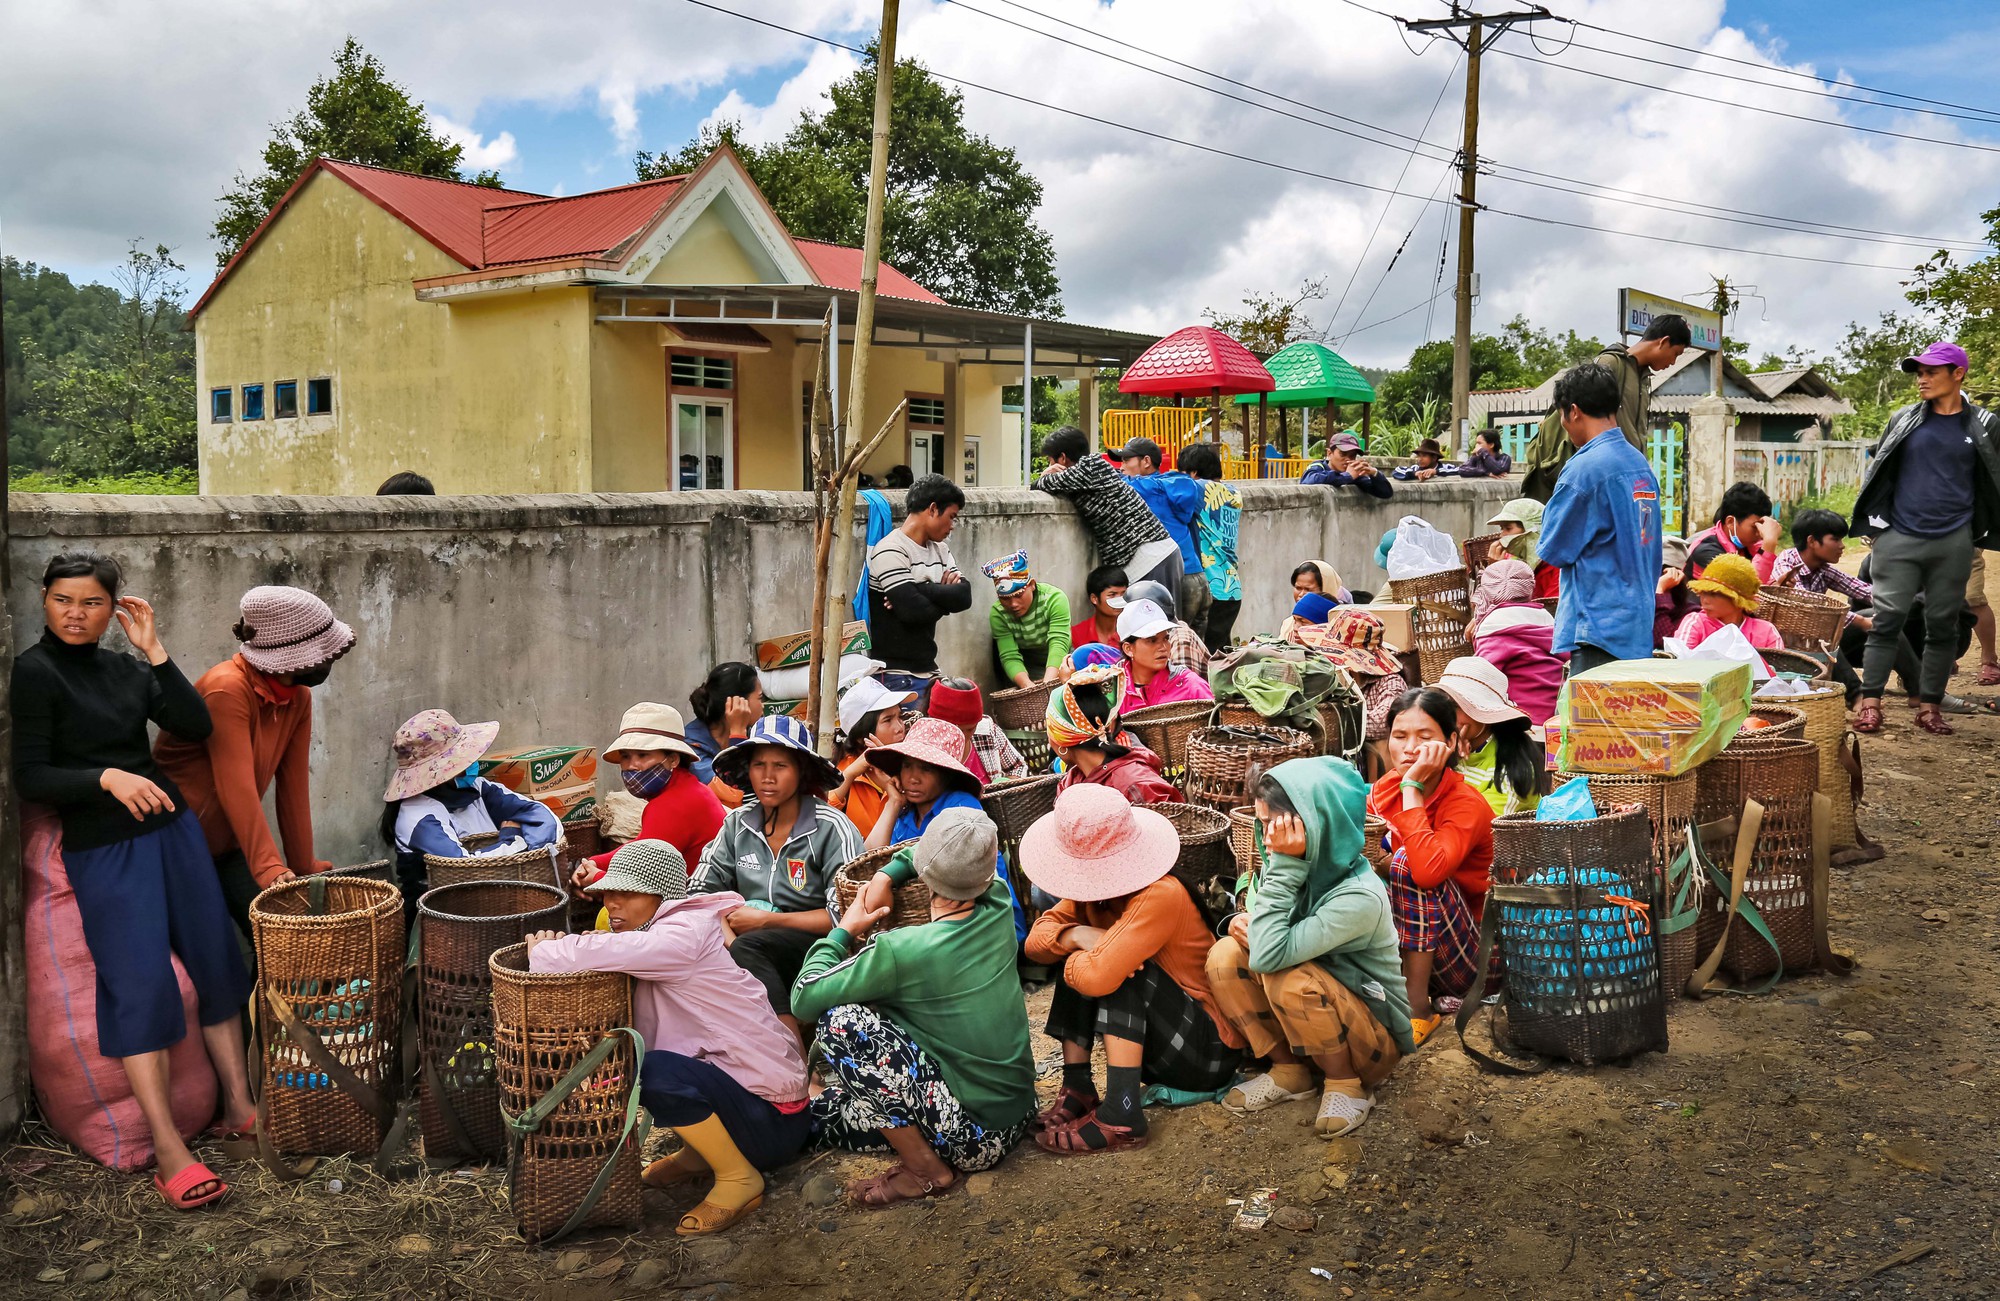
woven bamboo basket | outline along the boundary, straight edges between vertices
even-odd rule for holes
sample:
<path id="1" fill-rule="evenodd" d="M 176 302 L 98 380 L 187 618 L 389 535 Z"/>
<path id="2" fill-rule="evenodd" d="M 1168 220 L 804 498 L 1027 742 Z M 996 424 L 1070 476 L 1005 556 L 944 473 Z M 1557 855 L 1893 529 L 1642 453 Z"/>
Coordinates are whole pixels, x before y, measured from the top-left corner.
<path id="1" fill-rule="evenodd" d="M 361 876 L 324 874 L 271 886 L 251 901 L 250 912 L 257 963 L 256 1010 L 262 1082 L 270 1138 L 278 1152 L 327 1155 L 376 1152 L 385 1137 L 386 1121 L 335 1085 L 280 1022 L 270 1002 L 278 999 L 359 1081 L 385 1096 L 394 1090 L 400 1058 L 403 968 L 406 960 L 402 895 L 395 886 Z"/>
<path id="2" fill-rule="evenodd" d="M 1651 920 L 1659 905 L 1649 818 L 1638 806 L 1625 806 L 1589 820 L 1537 822 L 1531 813 L 1494 819 L 1493 889 L 1486 907 L 1499 907 L 1499 942 L 1506 971 L 1508 1039 L 1523 1049 L 1588 1065 L 1668 1047 L 1656 936 Z"/>
<path id="3" fill-rule="evenodd" d="M 1850 778 L 1840 756 L 1848 738 L 1845 692 L 1837 684 L 1814 689 L 1810 694 L 1783 697 L 1785 705 L 1801 711 L 1805 717 L 1804 739 L 1814 744 L 1819 752 L 1819 789 L 1830 801 L 1830 849 L 1835 851 L 1857 844 L 1856 819 Z"/>
<path id="4" fill-rule="evenodd" d="M 988 712 L 1002 730 L 1039 729 L 1043 727 L 1050 698 L 1059 681 L 1044 681 L 1025 687 L 1014 687 L 996 691 L 986 697 Z"/>
<path id="5" fill-rule="evenodd" d="M 1033 823 L 1053 810 L 1060 776 L 1048 775 L 1002 781 L 987 785 L 981 795 L 981 806 L 996 825 L 1002 846 L 1017 846 L 1021 838 Z"/>
<path id="6" fill-rule="evenodd" d="M 1465 563 L 1469 587 L 1475 588 L 1484 569 L 1491 564 L 1490 554 L 1492 545 L 1502 540 L 1505 535 L 1498 533 L 1492 533 L 1466 539 L 1461 545 L 1461 553 Z"/>
<path id="7" fill-rule="evenodd" d="M 1214 706 L 1208 700 L 1192 700 L 1137 708 L 1120 716 L 1120 724 L 1162 760 L 1166 780 L 1175 785 L 1183 785 L 1187 769 L 1187 751 L 1191 735 L 1206 726 Z"/>
<path id="8" fill-rule="evenodd" d="M 1746 727 L 1738 731 L 1726 748 L 1747 749 L 1759 748 L 1783 741 L 1803 739 L 1807 719 L 1803 711 L 1791 706 L 1766 703 L 1753 705 L 1749 711 L 1748 718 L 1760 720 L 1765 726 L 1754 729 Z"/>
<path id="9" fill-rule="evenodd" d="M 492 981 L 488 962 L 494 952 L 541 930 L 564 931 L 569 901 L 552 886 L 528 882 L 480 881 L 442 887 L 427 892 L 417 904 L 420 935 L 418 1014 L 422 1067 L 418 1111 L 427 1158 L 449 1154 L 493 1160 L 505 1159 L 506 1150 L 493 1043 Z"/>
<path id="10" fill-rule="evenodd" d="M 1824 657 L 1793 649 L 1776 649 L 1758 651 L 1772 673 L 1794 673 L 1816 680 L 1830 678 L 1830 665 Z"/>
<path id="11" fill-rule="evenodd" d="M 1837 644 L 1850 606 L 1844 597 L 1829 593 L 1818 593 L 1785 587 L 1767 585 L 1761 588 L 1758 615 L 1773 624 L 1789 648 L 1812 651 L 1825 651 Z"/>
<path id="12" fill-rule="evenodd" d="M 1756 800 L 1766 811 L 1743 891 L 1778 942 L 1777 952 L 1748 925 L 1730 924 L 1722 965 L 1739 980 L 1757 979 L 1778 970 L 1780 958 L 1787 972 L 1803 972 L 1815 959 L 1812 889 L 1811 801 L 1818 782 L 1818 750 L 1802 738 L 1748 749 L 1726 748 L 1697 769 L 1697 820 L 1704 823 L 1742 814 L 1746 800 Z M 1698 944 L 1704 956 L 1720 936 L 1729 899 L 1718 890 L 1705 897 Z M 1718 866 L 1728 872 L 1736 847 L 1733 841 L 1714 855 Z"/>
<path id="13" fill-rule="evenodd" d="M 1467 630 L 1470 619 L 1470 590 L 1468 572 L 1461 567 L 1411 579 L 1390 580 L 1390 591 L 1395 602 L 1412 604 L 1412 635 L 1416 643 L 1423 683 L 1436 683 L 1449 661 L 1470 653 Z"/>
<path id="14" fill-rule="evenodd" d="M 531 1242 L 555 1234 L 575 1213 L 608 1161 L 616 1163 L 601 1198 L 578 1228 L 637 1227 L 641 1221 L 640 1155 L 635 1144 L 623 1138 L 626 1107 L 640 1067 L 629 1039 L 621 1035 L 613 1052 L 562 1101 L 536 1132 L 524 1138 L 509 1165 L 510 1204 L 521 1234 Z M 508 1114 L 517 1116 L 538 1102 L 608 1035 L 631 1024 L 630 977 L 614 972 L 529 973 L 525 944 L 516 944 L 493 953 L 489 961 L 500 1103 Z"/>
<path id="15" fill-rule="evenodd" d="M 835 876 L 834 887 L 838 909 L 844 914 L 864 885 L 900 851 L 916 843 L 908 841 L 867 852 L 844 865 Z M 930 921 L 931 890 L 921 880 L 914 878 L 896 888 L 890 912 L 876 925 L 870 936 L 901 926 L 925 924 Z"/>
<path id="16" fill-rule="evenodd" d="M 1191 801 L 1221 812 L 1253 802 L 1256 781 L 1266 772 L 1284 761 L 1318 754 L 1318 743 L 1307 733 L 1286 727 L 1265 727 L 1260 729 L 1206 728 L 1194 733 L 1187 743 L 1187 767 L 1183 789 Z"/>
<path id="17" fill-rule="evenodd" d="M 1258 728 L 1266 725 L 1266 718 L 1245 701 L 1234 699 L 1217 703 L 1209 717 L 1210 726 L 1248 728 Z"/>
<path id="18" fill-rule="evenodd" d="M 1364 815 L 1364 831 L 1363 854 L 1377 875 L 1387 878 L 1390 870 L 1393 855 L 1386 842 L 1390 829 L 1386 819 L 1372 813 Z"/>
<path id="19" fill-rule="evenodd" d="M 393 886 L 397 885 L 394 861 L 390 859 L 384 859 L 350 866 L 332 868 L 321 874 L 326 876 L 375 880 Z"/>
<path id="20" fill-rule="evenodd" d="M 1038 722 L 1033 728 L 1003 729 L 1003 733 L 1027 764 L 1030 773 L 1034 775 L 1046 775 L 1052 771 L 1054 764 L 1054 754 L 1044 725 Z"/>
<path id="21" fill-rule="evenodd" d="M 567 842 L 565 832 L 560 826 L 553 846 L 502 856 L 452 858 L 428 854 L 424 856 L 428 889 L 482 880 L 507 880 L 564 885 Z M 461 842 L 467 850 L 477 851 L 497 843 L 500 837 L 492 832 L 465 836 Z"/>
<path id="22" fill-rule="evenodd" d="M 1257 840 L 1257 821 L 1253 804 L 1232 808 L 1229 812 L 1231 846 L 1240 876 L 1249 874 L 1257 864 L 1256 848 Z"/>
<path id="23" fill-rule="evenodd" d="M 1676 883 L 1671 874 L 1672 861 L 1684 845 L 1686 829 L 1693 820 L 1697 802 L 1697 773 L 1692 770 L 1675 776 L 1644 774 L 1576 774 L 1555 772 L 1552 785 L 1559 786 L 1579 775 L 1587 776 L 1592 799 L 1600 809 L 1636 803 L 1647 812 L 1652 831 L 1654 852 L 1653 863 L 1661 893 L 1661 910 L 1658 915 L 1663 924 L 1675 896 Z M 1696 926 L 1691 924 L 1669 931 L 1662 925 L 1658 934 L 1662 986 L 1671 1007 L 1698 963 Z M 1697 906 L 1708 884 L 1698 876 L 1689 886 Z"/>
<path id="24" fill-rule="evenodd" d="M 1231 823 L 1228 814 L 1196 805 L 1164 803 L 1145 806 L 1173 823 L 1182 847 L 1171 873 L 1185 888 L 1211 926 L 1234 910 L 1234 886 L 1237 873 L 1236 858 L 1231 839 Z"/>

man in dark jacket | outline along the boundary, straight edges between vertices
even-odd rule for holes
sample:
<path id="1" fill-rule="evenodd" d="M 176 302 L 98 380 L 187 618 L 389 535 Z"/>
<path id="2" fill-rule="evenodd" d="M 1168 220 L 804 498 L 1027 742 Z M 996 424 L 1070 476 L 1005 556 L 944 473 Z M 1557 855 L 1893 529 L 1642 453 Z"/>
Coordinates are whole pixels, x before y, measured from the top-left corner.
<path id="1" fill-rule="evenodd" d="M 1861 691 L 1853 726 L 1857 732 L 1879 732 L 1883 722 L 1880 703 L 1905 620 L 1917 596 L 1923 599 L 1926 636 L 1919 678 L 1918 726 L 1936 735 L 1953 733 L 1940 708 L 1954 663 L 1958 629 L 1975 548 L 2000 550 L 2000 418 L 1964 398 L 1967 353 L 1954 342 L 1936 342 L 1901 363 L 1904 372 L 1916 374 L 1921 401 L 1896 411 L 1875 449 L 1856 500 L 1852 531 L 1872 538 L 1871 573 L 1875 613 L 1864 656 Z"/>
<path id="2" fill-rule="evenodd" d="M 1323 485 L 1333 487 L 1354 486 L 1367 495 L 1386 500 L 1393 496 L 1393 489 L 1388 476 L 1379 472 L 1366 460 L 1360 439 L 1350 431 L 1343 430 L 1333 435 L 1328 444 L 1325 458 L 1309 466 L 1298 480 L 1303 485 Z"/>
<path id="3" fill-rule="evenodd" d="M 1594 360 L 1611 371 L 1618 382 L 1620 393 L 1618 416 L 1620 429 L 1631 446 L 1645 454 L 1650 431 L 1650 375 L 1672 366 L 1691 343 L 1691 333 L 1685 318 L 1675 313 L 1654 318 L 1639 343 L 1628 350 L 1623 344 L 1613 344 Z M 1547 503 L 1562 469 L 1575 450 L 1565 432 L 1559 410 L 1552 410 L 1544 419 L 1535 438 L 1522 459 L 1523 495 Z"/>

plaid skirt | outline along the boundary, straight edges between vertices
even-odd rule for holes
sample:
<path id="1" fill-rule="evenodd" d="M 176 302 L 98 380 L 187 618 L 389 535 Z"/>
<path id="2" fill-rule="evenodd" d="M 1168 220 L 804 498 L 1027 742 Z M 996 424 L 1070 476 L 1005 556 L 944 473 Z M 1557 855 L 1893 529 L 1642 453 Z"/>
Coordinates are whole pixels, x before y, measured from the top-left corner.
<path id="1" fill-rule="evenodd" d="M 1399 848 L 1392 858 L 1386 885 L 1402 951 L 1434 954 L 1430 991 L 1435 996 L 1463 997 L 1472 989 L 1477 973 L 1479 918 L 1459 883 L 1450 877 L 1431 889 L 1417 886 L 1409 875 L 1404 852 Z M 1487 994 L 1498 992 L 1505 977 L 1497 943 L 1489 963 Z"/>
<path id="2" fill-rule="evenodd" d="M 1098 1034 L 1142 1043 L 1141 1081 L 1200 1094 L 1214 1092 L 1233 1080 L 1243 1058 L 1241 1050 L 1226 1045 L 1211 1014 L 1155 963 L 1150 960 L 1109 995 L 1092 999 L 1078 992 L 1057 972 L 1045 1033 L 1061 1041 L 1089 1046 Z"/>

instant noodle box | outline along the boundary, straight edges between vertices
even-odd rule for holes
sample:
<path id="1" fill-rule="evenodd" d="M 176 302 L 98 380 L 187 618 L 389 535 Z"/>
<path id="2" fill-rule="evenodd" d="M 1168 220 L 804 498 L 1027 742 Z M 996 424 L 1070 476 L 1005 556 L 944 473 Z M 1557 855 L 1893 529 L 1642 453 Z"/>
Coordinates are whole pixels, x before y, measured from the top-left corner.
<path id="1" fill-rule="evenodd" d="M 549 792 L 580 786 L 594 788 L 597 769 L 597 749 L 591 746 L 547 746 L 490 753 L 482 762 L 481 775 L 521 795 L 538 798 Z"/>
<path id="2" fill-rule="evenodd" d="M 597 798 L 595 785 L 581 785 L 542 793 L 534 797 L 553 811 L 559 822 L 567 824 L 590 823 L 594 828 L 597 818 Z"/>
<path id="3" fill-rule="evenodd" d="M 1559 707 L 1560 738 L 1552 747 L 1562 770 L 1583 773 L 1636 773 L 1673 776 L 1684 773 L 1714 755 L 1733 738 L 1748 716 L 1751 682 L 1749 665 L 1719 661 L 1650 659 L 1614 662 L 1575 676 L 1565 685 Z"/>
<path id="4" fill-rule="evenodd" d="M 809 663 L 814 632 L 806 631 L 760 641 L 756 647 L 756 663 L 759 670 L 768 673 L 790 668 L 806 667 Z M 845 623 L 841 632 L 841 655 L 867 655 L 871 647 L 866 625 L 862 620 Z"/>

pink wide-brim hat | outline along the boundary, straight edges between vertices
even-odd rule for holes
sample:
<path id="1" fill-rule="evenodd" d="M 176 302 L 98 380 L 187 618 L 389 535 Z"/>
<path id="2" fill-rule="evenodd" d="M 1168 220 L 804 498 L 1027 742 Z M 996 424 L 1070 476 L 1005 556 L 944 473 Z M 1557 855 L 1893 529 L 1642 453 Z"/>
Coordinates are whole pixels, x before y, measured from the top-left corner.
<path id="1" fill-rule="evenodd" d="M 387 803 L 415 796 L 461 774 L 491 748 L 501 727 L 497 721 L 462 725 L 443 709 L 431 709 L 415 715 L 398 728 L 392 746 L 396 768 L 383 798 Z"/>
<path id="2" fill-rule="evenodd" d="M 1182 849 L 1178 832 L 1167 818 L 1145 807 L 1135 807 L 1109 786 L 1092 784 L 1075 786 L 1058 796 L 1053 811 L 1036 821 L 1022 837 L 1019 864 L 1034 885 L 1054 896 L 1079 902 L 1096 902 L 1130 895 L 1158 881 L 1172 870 Z"/>
<path id="3" fill-rule="evenodd" d="M 966 743 L 964 733 L 954 724 L 934 718 L 921 718 L 911 724 L 903 740 L 892 745 L 872 748 L 866 752 L 868 763 L 892 778 L 899 773 L 904 759 L 914 759 L 950 774 L 960 787 L 976 795 L 983 789 L 980 780 L 965 763 Z"/>
<path id="4" fill-rule="evenodd" d="M 258 586 L 247 591 L 240 602 L 240 620 L 236 630 L 240 643 L 239 652 L 251 666 L 266 674 L 287 674 L 310 669 L 335 660 L 352 648 L 357 638 L 350 627 L 337 619 L 323 599 L 302 589 L 284 586 Z"/>

